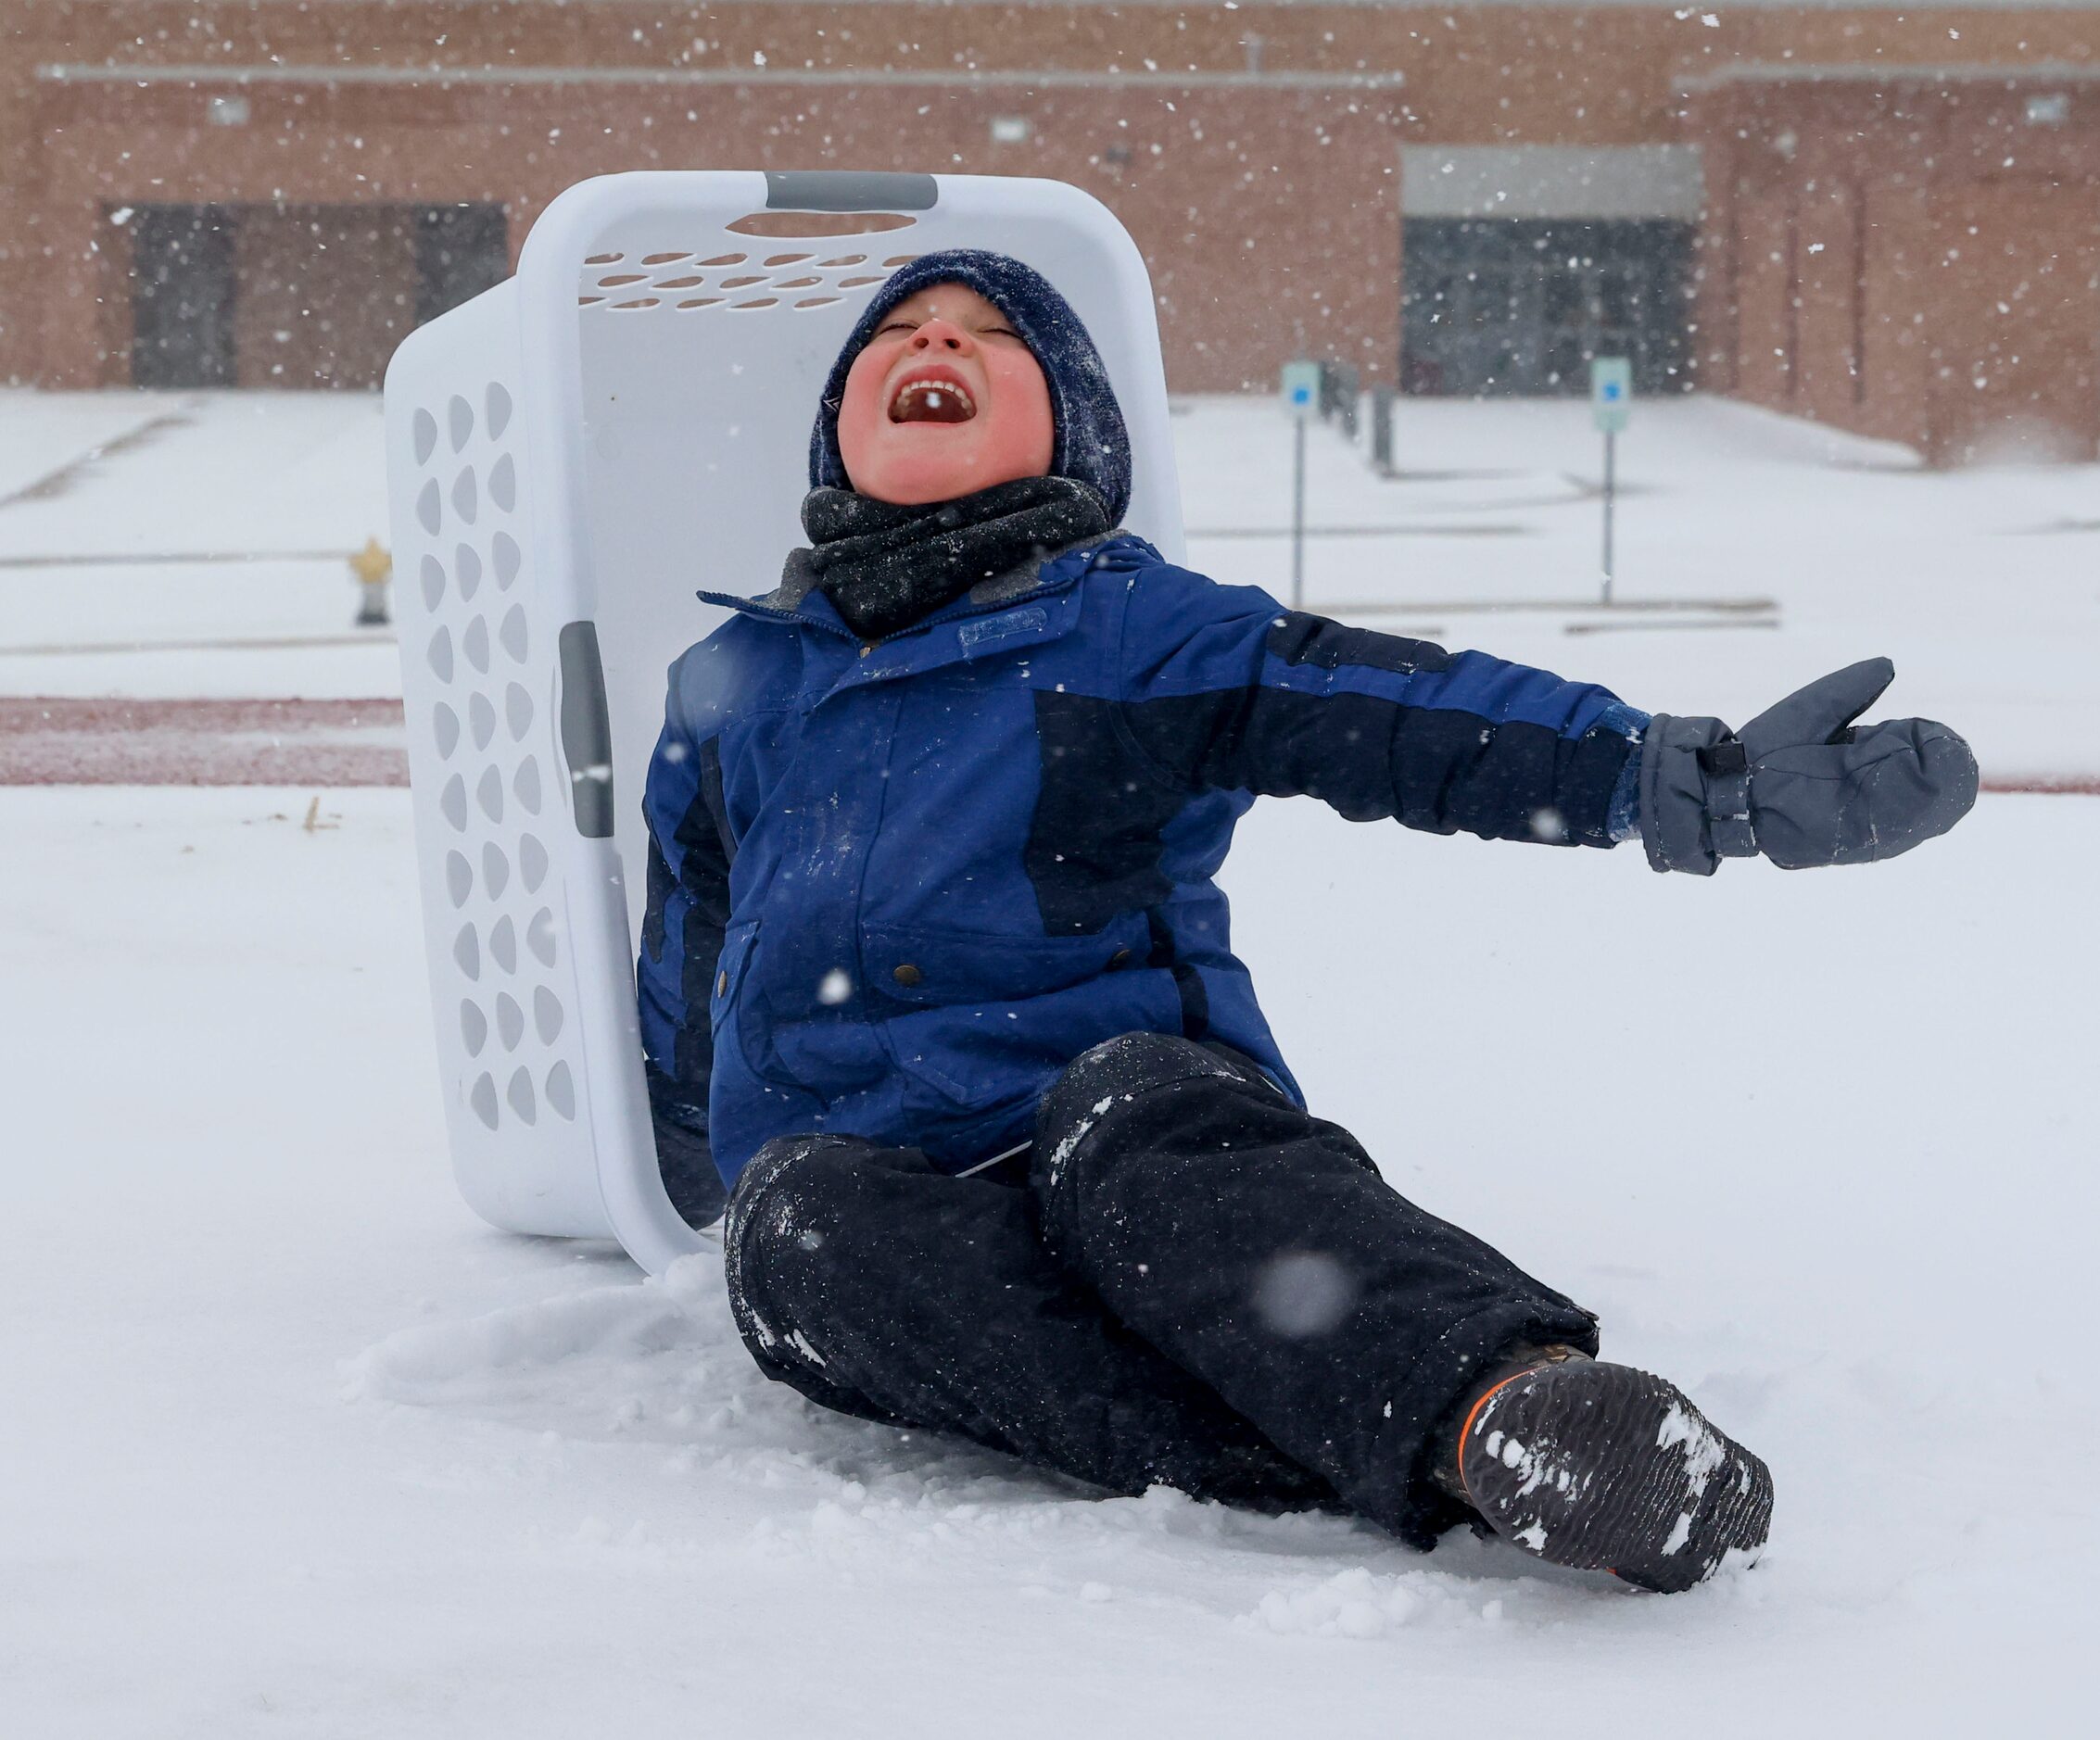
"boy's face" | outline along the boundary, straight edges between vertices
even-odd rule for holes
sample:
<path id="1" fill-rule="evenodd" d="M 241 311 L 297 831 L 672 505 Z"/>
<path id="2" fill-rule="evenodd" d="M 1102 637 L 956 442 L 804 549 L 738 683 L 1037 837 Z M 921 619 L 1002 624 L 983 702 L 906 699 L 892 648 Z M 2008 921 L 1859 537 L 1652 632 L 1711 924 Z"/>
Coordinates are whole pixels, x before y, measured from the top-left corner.
<path id="1" fill-rule="evenodd" d="M 854 489 L 880 501 L 910 505 L 947 500 L 1013 480 L 1047 474 L 1054 454 L 1055 428 L 1047 385 L 1033 355 L 995 305 L 965 285 L 940 283 L 920 291 L 893 309 L 850 367 L 838 419 L 838 445 Z"/>

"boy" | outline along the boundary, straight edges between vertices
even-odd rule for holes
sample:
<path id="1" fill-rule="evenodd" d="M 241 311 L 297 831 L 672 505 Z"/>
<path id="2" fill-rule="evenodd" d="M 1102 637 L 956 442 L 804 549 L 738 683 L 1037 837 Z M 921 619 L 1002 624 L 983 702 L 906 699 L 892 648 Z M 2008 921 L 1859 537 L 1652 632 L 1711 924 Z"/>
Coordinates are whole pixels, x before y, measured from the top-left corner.
<path id="1" fill-rule="evenodd" d="M 800 548 L 765 599 L 701 594 L 737 614 L 673 665 L 666 723 L 644 794 L 652 846 L 639 993 L 665 1183 L 685 1214 L 711 1219 L 727 1185 L 725 1268 L 738 1326 L 761 1368 L 829 1408 L 955 1433 L 1120 1493 L 1158 1483 L 1249 1506 L 1343 1506 L 1422 1547 L 1466 1519 L 1543 1558 L 1675 1591 L 1763 1546 L 1772 1502 L 1769 1473 L 1661 1378 L 1598 1360 L 1594 1316 L 1392 1191 L 1348 1132 L 1309 1116 L 1256 1003 L 1211 876 L 1255 795 L 1315 794 L 1351 818 L 1598 848 L 1639 835 L 1653 867 L 1711 874 L 1721 857 L 1762 853 L 1789 867 L 1885 858 L 1953 826 L 1974 801 L 1975 761 L 1946 727 L 1916 720 L 1849 728 L 1893 675 L 1884 660 L 1824 677 L 1733 734 L 1714 719 L 1647 717 L 1594 685 L 1332 623 L 1172 566 L 1116 525 L 1129 498 L 1130 457 L 1121 416 L 1092 339 L 1055 288 L 1012 258 L 961 249 L 922 257 L 890 279 L 860 319 L 821 396 Z"/>

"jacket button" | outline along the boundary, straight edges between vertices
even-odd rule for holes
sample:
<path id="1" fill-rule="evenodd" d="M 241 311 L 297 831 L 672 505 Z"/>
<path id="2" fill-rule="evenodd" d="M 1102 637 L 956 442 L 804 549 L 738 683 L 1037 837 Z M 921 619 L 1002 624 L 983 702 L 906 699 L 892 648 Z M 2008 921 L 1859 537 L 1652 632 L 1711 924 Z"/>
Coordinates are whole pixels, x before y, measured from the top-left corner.
<path id="1" fill-rule="evenodd" d="M 1129 963 L 1132 957 L 1132 952 L 1127 947 L 1117 951 L 1111 957 L 1107 965 L 1110 970 L 1121 968 Z"/>
<path id="2" fill-rule="evenodd" d="M 923 978 L 922 971 L 915 965 L 906 963 L 897 965 L 892 971 L 892 979 L 902 986 L 910 987 L 919 984 Z"/>
<path id="3" fill-rule="evenodd" d="M 727 969 L 718 972 L 715 987 L 715 993 L 718 997 L 726 994 L 727 984 Z"/>
<path id="4" fill-rule="evenodd" d="M 859 649 L 859 656 L 864 659 L 871 655 L 874 649 L 873 644 L 862 644 Z"/>

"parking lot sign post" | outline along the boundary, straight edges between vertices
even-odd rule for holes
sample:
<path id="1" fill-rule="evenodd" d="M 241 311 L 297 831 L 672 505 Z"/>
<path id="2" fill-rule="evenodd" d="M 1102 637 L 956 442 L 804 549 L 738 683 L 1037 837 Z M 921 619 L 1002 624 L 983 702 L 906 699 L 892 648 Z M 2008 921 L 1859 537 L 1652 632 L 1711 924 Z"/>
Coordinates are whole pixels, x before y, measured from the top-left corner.
<path id="1" fill-rule="evenodd" d="M 1628 425 L 1632 397 L 1632 374 L 1630 359 L 1598 357 L 1591 360 L 1591 404 L 1593 422 L 1604 437 L 1603 481 L 1602 604 L 1611 604 L 1613 572 L 1613 520 L 1615 501 L 1615 436 Z"/>
<path id="2" fill-rule="evenodd" d="M 1292 609 L 1303 607 L 1303 564 L 1306 424 L 1319 408 L 1322 382 L 1322 368 L 1317 362 L 1297 361 L 1283 366 L 1281 388 L 1285 409 L 1292 415 L 1294 429 L 1294 477 L 1292 538 Z"/>

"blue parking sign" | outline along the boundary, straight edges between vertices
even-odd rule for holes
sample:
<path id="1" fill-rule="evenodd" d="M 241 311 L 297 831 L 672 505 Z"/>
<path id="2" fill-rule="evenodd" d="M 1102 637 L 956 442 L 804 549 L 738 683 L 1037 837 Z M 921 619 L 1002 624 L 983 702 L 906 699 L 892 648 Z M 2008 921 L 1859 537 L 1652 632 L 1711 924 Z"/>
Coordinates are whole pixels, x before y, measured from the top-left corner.
<path id="1" fill-rule="evenodd" d="M 1317 362 L 1298 361 L 1285 364 L 1282 372 L 1282 392 L 1285 409 L 1295 416 L 1303 417 L 1315 413 L 1318 408 L 1322 369 Z"/>
<path id="2" fill-rule="evenodd" d="M 1593 359 L 1591 365 L 1591 400 L 1593 422 L 1598 429 L 1608 434 L 1620 433 L 1628 425 L 1633 393 L 1630 359 L 1600 357 Z"/>

